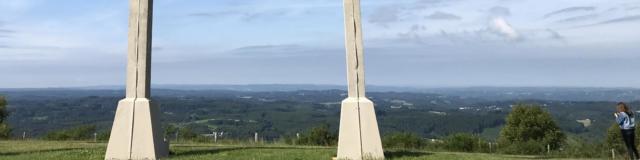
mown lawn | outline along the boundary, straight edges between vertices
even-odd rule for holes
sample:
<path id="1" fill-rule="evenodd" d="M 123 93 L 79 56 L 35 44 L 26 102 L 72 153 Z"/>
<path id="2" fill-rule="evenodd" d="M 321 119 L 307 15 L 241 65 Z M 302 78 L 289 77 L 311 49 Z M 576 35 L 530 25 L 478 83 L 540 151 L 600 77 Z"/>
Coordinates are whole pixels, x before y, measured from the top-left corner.
<path id="1" fill-rule="evenodd" d="M 306 147 L 279 145 L 225 145 L 203 144 L 176 144 L 171 146 L 172 154 L 169 158 L 174 160 L 330 160 L 336 153 L 336 148 L 318 147 Z M 0 141 L 0 160 L 37 160 L 44 159 L 48 160 L 52 159 L 71 160 L 100 160 L 104 159 L 106 143 L 76 142 L 38 141 Z M 526 156 L 513 156 L 493 154 L 469 153 L 439 152 L 415 151 L 406 151 L 390 150 L 385 153 L 388 160 L 507 160 L 530 159 L 545 159 L 544 157 Z"/>

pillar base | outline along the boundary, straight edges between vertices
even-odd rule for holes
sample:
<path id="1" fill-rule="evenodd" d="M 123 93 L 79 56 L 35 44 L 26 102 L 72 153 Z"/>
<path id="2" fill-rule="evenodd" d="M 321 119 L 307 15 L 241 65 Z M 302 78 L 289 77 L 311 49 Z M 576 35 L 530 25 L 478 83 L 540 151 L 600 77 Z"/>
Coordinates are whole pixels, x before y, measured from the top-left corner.
<path id="1" fill-rule="evenodd" d="M 151 101 L 146 98 L 127 98 L 119 101 L 105 157 L 106 160 L 156 160 L 161 158 L 168 157 L 169 149 L 168 143 L 164 140 L 162 128 L 161 129 L 159 118 L 160 115 L 158 107 L 153 107 Z"/>
<path id="2" fill-rule="evenodd" d="M 384 159 L 384 155 L 377 123 L 373 102 L 363 96 L 359 98 L 348 98 L 342 101 L 338 148 L 337 159 L 360 160 L 380 160 Z"/>

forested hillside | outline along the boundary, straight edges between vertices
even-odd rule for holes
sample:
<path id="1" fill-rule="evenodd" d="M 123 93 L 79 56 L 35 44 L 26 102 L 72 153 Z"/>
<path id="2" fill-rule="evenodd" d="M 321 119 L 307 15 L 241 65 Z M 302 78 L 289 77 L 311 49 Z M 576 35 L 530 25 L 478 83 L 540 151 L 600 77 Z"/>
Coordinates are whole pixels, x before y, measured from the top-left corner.
<path id="1" fill-rule="evenodd" d="M 340 101 L 345 98 L 346 91 L 338 90 L 259 92 L 212 90 L 163 90 L 153 90 L 153 101 L 161 107 L 163 125 L 192 128 L 197 134 L 205 134 L 213 132 L 225 132 L 226 136 L 235 137 L 250 137 L 254 132 L 258 132 L 267 139 L 272 139 L 290 136 L 322 124 L 328 124 L 333 130 L 337 129 L 339 117 Z M 395 132 L 414 132 L 426 138 L 437 138 L 459 132 L 478 134 L 492 140 L 497 136 L 499 128 L 505 123 L 504 118 L 515 103 L 536 103 L 550 111 L 562 129 L 571 135 L 585 136 L 595 141 L 601 140 L 604 134 L 613 121 L 610 113 L 614 111 L 615 101 L 590 101 L 527 100 L 523 98 L 516 100 L 488 100 L 471 96 L 461 96 L 414 92 L 372 92 L 367 95 L 376 103 L 376 112 L 381 131 L 385 134 Z M 98 126 L 98 132 L 105 132 L 110 129 L 117 103 L 125 93 L 121 90 L 37 89 L 21 90 L 3 90 L 0 94 L 7 96 L 8 106 L 11 115 L 8 120 L 13 129 L 14 137 L 25 132 L 32 137 L 41 136 L 48 132 L 82 125 L 93 124 Z M 632 102 L 632 106 L 640 105 Z"/>

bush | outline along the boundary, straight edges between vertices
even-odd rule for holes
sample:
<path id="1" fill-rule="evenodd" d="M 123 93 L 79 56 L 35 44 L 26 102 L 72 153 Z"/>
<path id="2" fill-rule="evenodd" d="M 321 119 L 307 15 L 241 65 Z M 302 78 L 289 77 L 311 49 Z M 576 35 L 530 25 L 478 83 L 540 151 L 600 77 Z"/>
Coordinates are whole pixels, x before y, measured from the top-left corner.
<path id="1" fill-rule="evenodd" d="M 329 131 L 329 126 L 328 124 L 324 124 L 317 127 L 312 128 L 308 133 L 304 134 L 302 134 L 300 138 L 296 144 L 309 145 L 313 145 L 330 146 L 334 145 L 338 142 L 337 134 L 334 132 Z"/>
<path id="2" fill-rule="evenodd" d="M 173 125 L 169 125 L 165 128 L 165 132 L 164 136 L 168 139 L 172 140 L 176 140 L 176 138 L 178 138 L 178 142 L 190 141 L 197 142 L 207 142 L 211 138 L 207 138 L 196 133 L 191 126 L 178 127 L 178 126 Z M 178 137 L 176 137 L 176 132 L 177 134 Z"/>
<path id="3" fill-rule="evenodd" d="M 93 134 L 94 134 L 96 130 L 96 126 L 94 125 L 82 125 L 84 126 L 79 126 L 74 128 L 56 131 L 50 132 L 45 135 L 44 139 L 49 140 L 86 140 L 93 139 Z"/>
<path id="4" fill-rule="evenodd" d="M 97 135 L 97 140 L 102 141 L 108 141 L 110 137 L 110 132 L 111 134 L 110 130 L 103 130 L 105 131 L 98 132 Z"/>
<path id="5" fill-rule="evenodd" d="M 10 137 L 11 129 L 6 123 L 0 123 L 0 139 L 8 139 Z"/>
<path id="6" fill-rule="evenodd" d="M 620 154 L 625 154 L 627 153 L 625 143 L 624 145 L 620 129 L 618 125 L 614 123 L 608 128 L 606 137 L 605 146 L 607 150 L 615 149 L 616 152 Z M 640 129 L 636 129 L 635 132 L 635 140 L 636 144 L 635 144 L 637 147 L 640 141 Z M 635 125 L 638 126 L 638 124 Z"/>
<path id="7" fill-rule="evenodd" d="M 466 133 L 457 133 L 444 138 L 444 148 L 450 151 L 470 152 L 479 151 L 480 151 L 480 147 L 479 149 L 480 144 L 483 144 L 487 142 L 485 141 L 479 137 Z"/>
<path id="8" fill-rule="evenodd" d="M 550 145 L 551 149 L 555 150 L 559 149 L 561 145 L 565 143 L 566 137 L 554 121 L 550 114 L 537 105 L 531 105 L 519 104 L 513 108 L 511 113 L 506 117 L 506 125 L 501 131 L 498 141 L 505 153 L 516 154 L 538 154 L 546 152 L 546 146 Z"/>
<path id="9" fill-rule="evenodd" d="M 10 137 L 11 129 L 6 121 L 6 120 L 9 115 L 9 114 L 6 107 L 7 102 L 3 96 L 0 96 L 0 139 L 6 139 Z"/>
<path id="10" fill-rule="evenodd" d="M 618 153 L 626 153 L 626 149 L 624 144 L 623 141 L 620 129 L 618 125 L 614 123 L 608 128 L 607 133 L 605 144 L 605 147 L 609 149 L 613 149 Z"/>
<path id="11" fill-rule="evenodd" d="M 417 149 L 422 148 L 425 144 L 421 137 L 420 137 L 413 133 L 399 132 L 398 133 L 394 133 L 384 136 L 382 142 L 384 147 L 387 148 L 392 148 L 411 149 Z"/>
<path id="12" fill-rule="evenodd" d="M 546 144 L 540 141 L 530 140 L 528 141 L 521 141 L 510 143 L 512 144 L 502 145 L 505 147 L 500 147 L 500 152 L 508 154 L 525 154 L 530 155 L 541 154 L 546 152 Z"/>
<path id="13" fill-rule="evenodd" d="M 568 137 L 568 143 L 564 146 L 562 151 L 556 152 L 552 152 L 554 157 L 563 158 L 603 158 L 601 159 L 609 158 L 611 155 L 610 149 L 605 148 L 605 143 L 597 142 L 590 142 L 580 137 L 574 137 Z"/>

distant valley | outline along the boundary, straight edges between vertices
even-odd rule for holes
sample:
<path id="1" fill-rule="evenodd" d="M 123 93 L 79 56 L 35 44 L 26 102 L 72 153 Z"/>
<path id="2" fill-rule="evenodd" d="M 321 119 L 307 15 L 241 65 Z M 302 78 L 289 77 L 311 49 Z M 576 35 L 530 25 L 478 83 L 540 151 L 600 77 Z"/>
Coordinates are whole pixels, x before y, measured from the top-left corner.
<path id="1" fill-rule="evenodd" d="M 426 138 L 438 138 L 452 133 L 463 132 L 474 133 L 492 140 L 496 137 L 512 105 L 520 103 L 532 103 L 540 105 L 551 112 L 562 129 L 571 135 L 585 137 L 603 137 L 606 130 L 613 122 L 610 113 L 614 111 L 613 107 L 617 101 L 628 101 L 634 107 L 640 105 L 640 90 L 631 88 L 510 88 L 485 87 L 463 88 L 418 88 L 373 86 L 367 95 L 376 103 L 376 112 L 382 134 L 397 132 L 414 132 Z M 339 117 L 340 101 L 345 98 L 346 91 L 340 90 L 341 86 L 309 85 L 216 85 L 189 86 L 169 85 L 164 88 L 155 87 L 152 92 L 153 100 L 161 108 L 163 125 L 169 124 L 181 127 L 189 127 L 199 134 L 206 134 L 215 131 L 225 131 L 229 136 L 238 138 L 249 137 L 253 132 L 258 132 L 266 138 L 271 139 L 294 135 L 319 124 L 328 124 L 337 131 Z M 86 124 L 96 124 L 102 133 L 110 129 L 117 103 L 124 96 L 124 91 L 117 87 L 87 87 L 83 88 L 15 89 L 0 89 L 0 94 L 7 97 L 11 114 L 9 121 L 14 130 L 15 135 L 26 133 L 35 138 L 51 131 Z M 602 138 L 590 138 L 595 141 Z"/>

